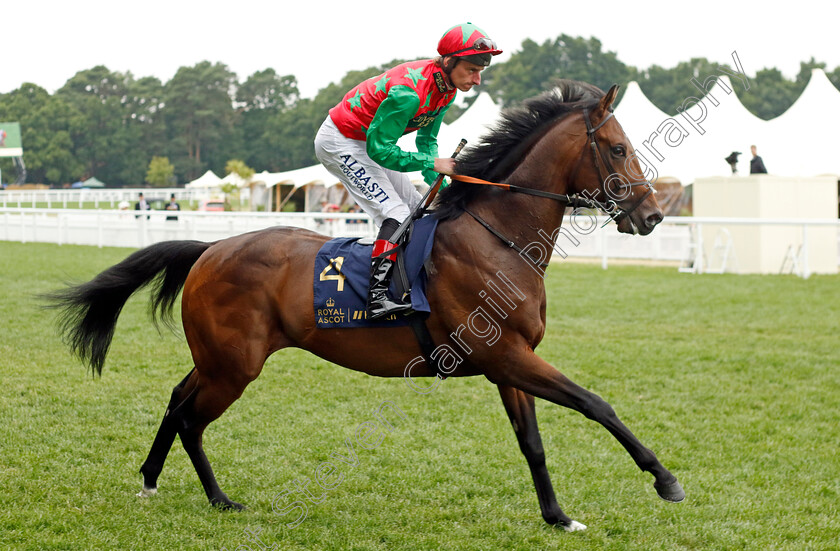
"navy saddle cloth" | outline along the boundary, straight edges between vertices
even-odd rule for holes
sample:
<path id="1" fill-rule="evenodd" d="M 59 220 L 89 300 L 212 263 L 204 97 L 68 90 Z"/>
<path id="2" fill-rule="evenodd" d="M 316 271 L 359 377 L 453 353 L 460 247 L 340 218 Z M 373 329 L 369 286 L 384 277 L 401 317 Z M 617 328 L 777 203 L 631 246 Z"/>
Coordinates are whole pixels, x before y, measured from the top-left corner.
<path id="1" fill-rule="evenodd" d="M 396 316 L 369 322 L 366 315 L 366 304 L 370 278 L 370 269 L 373 244 L 359 244 L 359 238 L 338 238 L 326 242 L 317 253 L 314 270 L 314 310 L 318 328 L 335 328 L 403 326 L 409 324 L 405 316 Z M 405 250 L 405 266 L 411 292 L 410 297 L 414 312 L 430 312 L 429 304 L 425 295 L 426 277 L 424 263 L 431 253 L 438 220 L 433 216 L 427 216 L 415 222 L 410 241 Z M 395 273 L 391 280 L 390 295 L 395 298 Z"/>

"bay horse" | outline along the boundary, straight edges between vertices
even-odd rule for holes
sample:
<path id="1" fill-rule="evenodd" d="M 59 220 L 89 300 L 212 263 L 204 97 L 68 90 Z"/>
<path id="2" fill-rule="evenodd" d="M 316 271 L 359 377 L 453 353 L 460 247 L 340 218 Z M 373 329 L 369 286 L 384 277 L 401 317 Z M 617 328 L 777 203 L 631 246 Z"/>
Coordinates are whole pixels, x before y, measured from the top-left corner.
<path id="1" fill-rule="evenodd" d="M 586 528 L 562 512 L 553 492 L 535 414 L 535 397 L 568 407 L 603 425 L 621 443 L 641 470 L 652 474 L 658 496 L 676 503 L 686 496 L 677 480 L 617 417 L 610 404 L 576 384 L 534 353 L 546 328 L 546 296 L 542 274 L 552 247 L 538 260 L 526 245 L 544 241 L 545 235 L 558 239 L 566 205 L 582 203 L 609 209 L 619 232 L 649 234 L 662 219 L 662 213 L 634 155 L 634 150 L 611 111 L 619 87 L 613 86 L 607 93 L 584 82 L 560 81 L 556 88 L 503 113 L 499 124 L 459 158 L 457 172 L 493 181 L 501 187 L 455 181 L 439 195 L 434 215 L 439 218 L 434 247 L 427 265 L 430 314 L 426 322 L 434 343 L 467 353 L 448 370 L 451 377 L 482 375 L 496 385 L 531 473 L 544 521 L 571 531 Z M 120 311 L 130 296 L 141 287 L 150 286 L 152 320 L 172 321 L 172 307 L 182 288 L 182 323 L 194 366 L 172 392 L 171 399 L 143 467 L 143 497 L 157 492 L 157 480 L 175 438 L 178 434 L 211 504 L 224 509 L 243 509 L 220 489 L 202 445 L 203 430 L 241 396 L 247 385 L 259 375 L 268 356 L 283 348 L 298 347 L 347 368 L 382 377 L 435 376 L 431 366 L 416 362 L 421 350 L 410 328 L 318 329 L 314 313 L 312 278 L 316 253 L 329 238 L 307 230 L 279 226 L 214 242 L 172 241 L 155 244 L 136 252 L 88 282 L 50 294 L 52 306 L 61 310 L 61 331 L 74 353 L 100 375 Z M 484 314 L 495 315 L 499 330 L 491 343 L 486 333 L 465 331 L 463 324 L 479 304 L 484 295 Z M 496 287 L 496 315 L 481 288 L 499 273 L 511 284 Z M 500 303 L 517 306 L 506 313 Z"/>

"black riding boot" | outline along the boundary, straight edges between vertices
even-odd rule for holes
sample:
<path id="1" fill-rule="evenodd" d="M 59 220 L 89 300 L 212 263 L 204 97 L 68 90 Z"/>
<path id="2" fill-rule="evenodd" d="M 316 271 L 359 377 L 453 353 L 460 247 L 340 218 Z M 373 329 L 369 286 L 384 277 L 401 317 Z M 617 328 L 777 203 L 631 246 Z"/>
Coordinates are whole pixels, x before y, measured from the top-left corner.
<path id="1" fill-rule="evenodd" d="M 368 319 L 374 320 L 394 314 L 404 313 L 411 310 L 411 305 L 392 298 L 387 294 L 396 258 L 396 252 L 390 255 L 380 257 L 379 255 L 387 251 L 394 249 L 397 245 L 388 240 L 400 225 L 395 219 L 388 218 L 384 221 L 374 245 L 371 262 L 371 275 L 367 306 Z"/>

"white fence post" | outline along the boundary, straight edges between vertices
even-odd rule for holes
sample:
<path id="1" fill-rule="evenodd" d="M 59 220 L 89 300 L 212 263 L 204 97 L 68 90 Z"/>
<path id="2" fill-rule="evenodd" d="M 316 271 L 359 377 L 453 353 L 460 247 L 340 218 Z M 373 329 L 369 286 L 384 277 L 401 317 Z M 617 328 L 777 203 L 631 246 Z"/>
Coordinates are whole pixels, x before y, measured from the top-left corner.
<path id="1" fill-rule="evenodd" d="M 104 232 L 102 216 L 101 212 L 97 211 L 96 219 L 97 235 L 97 242 L 98 248 L 102 248 L 104 245 Z"/>
<path id="2" fill-rule="evenodd" d="M 601 265 L 604 270 L 608 269 L 608 254 L 607 250 L 608 246 L 607 241 L 607 233 L 603 227 L 599 227 L 598 230 L 600 234 L 601 260 Z"/>
<path id="3" fill-rule="evenodd" d="M 808 225 L 804 224 L 802 226 L 803 235 L 802 248 L 802 276 L 805 280 L 811 276 L 809 264 L 808 241 Z"/>
<path id="4" fill-rule="evenodd" d="M 704 253 L 703 230 L 702 223 L 698 223 L 696 227 L 697 229 L 697 243 L 695 264 L 696 268 L 696 273 L 701 275 L 704 271 Z"/>

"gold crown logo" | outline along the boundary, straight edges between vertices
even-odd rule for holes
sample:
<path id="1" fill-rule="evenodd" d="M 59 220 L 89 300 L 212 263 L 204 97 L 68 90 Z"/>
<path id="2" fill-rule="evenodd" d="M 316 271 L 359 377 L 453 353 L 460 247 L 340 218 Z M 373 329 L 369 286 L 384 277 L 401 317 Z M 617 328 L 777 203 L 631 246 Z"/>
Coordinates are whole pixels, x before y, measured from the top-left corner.
<path id="1" fill-rule="evenodd" d="M 335 302 L 332 297 L 331 297 L 327 299 L 326 304 L 327 307 L 333 307 L 335 304 Z"/>

